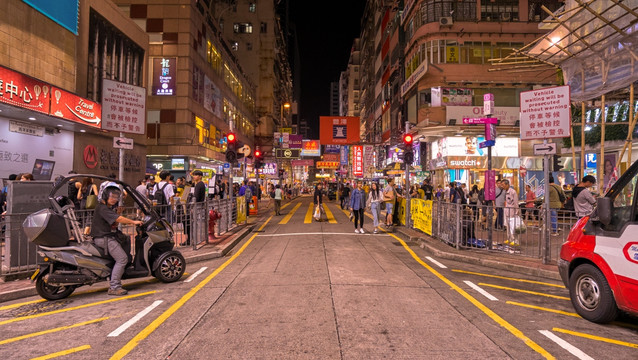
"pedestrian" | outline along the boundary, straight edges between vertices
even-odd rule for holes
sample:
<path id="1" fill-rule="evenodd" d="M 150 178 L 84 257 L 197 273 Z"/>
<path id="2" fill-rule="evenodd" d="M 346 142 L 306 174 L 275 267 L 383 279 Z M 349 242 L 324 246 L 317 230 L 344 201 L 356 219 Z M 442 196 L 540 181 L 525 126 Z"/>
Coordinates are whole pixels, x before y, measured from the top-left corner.
<path id="1" fill-rule="evenodd" d="M 246 209 L 245 212 L 247 218 L 249 215 L 249 206 L 252 199 L 252 190 L 250 186 L 249 185 L 247 180 L 244 180 L 243 184 L 239 190 L 238 196 L 242 197 L 243 195 L 245 202 Z"/>
<path id="2" fill-rule="evenodd" d="M 549 186 L 550 211 L 551 227 L 551 231 L 552 235 L 559 235 L 558 226 L 558 209 L 561 209 L 566 199 L 563 191 L 561 187 L 557 184 L 555 184 L 554 179 L 550 174 L 549 179 L 550 188 Z"/>
<path id="3" fill-rule="evenodd" d="M 469 204 L 472 211 L 472 215 L 474 222 L 477 222 L 479 217 L 479 211 L 478 207 L 480 200 L 479 201 L 479 196 L 480 192 L 477 185 L 475 184 L 470 191 L 468 196 L 469 200 Z"/>
<path id="4" fill-rule="evenodd" d="M 530 185 L 525 185 L 525 191 L 526 197 L 525 202 L 525 221 L 527 221 L 531 218 L 532 220 L 534 216 L 535 207 L 536 193 L 532 190 Z"/>
<path id="5" fill-rule="evenodd" d="M 201 214 L 206 214 L 206 208 L 203 204 L 206 199 L 206 184 L 202 181 L 203 173 L 201 170 L 194 170 L 191 175 L 194 185 L 191 189 L 187 199 L 186 209 L 185 212 L 186 216 L 183 217 L 182 222 L 184 229 L 184 234 L 186 238 L 182 245 L 191 245 L 191 226 L 198 224 L 203 220 Z"/>
<path id="6" fill-rule="evenodd" d="M 365 234 L 363 227 L 364 221 L 364 210 L 367 203 L 365 190 L 364 192 L 362 181 L 357 181 L 357 187 L 353 191 L 351 196 L 349 205 L 354 215 L 354 219 L 355 233 Z"/>
<path id="7" fill-rule="evenodd" d="M 155 184 L 154 193 L 154 200 L 153 202 L 159 214 L 163 217 L 171 224 L 172 221 L 171 201 L 174 195 L 174 191 L 173 187 L 169 182 L 170 175 L 170 171 L 164 170 L 159 173 L 161 182 Z"/>
<path id="8" fill-rule="evenodd" d="M 349 183 L 346 183 L 343 188 L 342 191 L 341 208 L 344 209 L 348 210 L 348 205 L 349 203 L 351 190 L 349 186 Z M 344 206 L 345 204 L 345 208 Z"/>
<path id="9" fill-rule="evenodd" d="M 505 199 L 506 195 L 505 191 L 502 186 L 502 181 L 497 179 L 496 184 L 495 205 L 497 214 L 494 227 L 498 230 L 504 230 L 504 215 Z"/>
<path id="10" fill-rule="evenodd" d="M 379 221 L 381 214 L 381 207 L 383 203 L 382 194 L 380 190 L 377 182 L 372 182 L 371 185 L 369 195 L 367 201 L 367 206 L 370 210 L 373 216 L 373 222 L 374 228 L 373 233 L 376 234 L 378 233 Z"/>
<path id="11" fill-rule="evenodd" d="M 508 238 L 505 243 L 511 245 L 516 246 L 521 245 L 515 235 L 517 228 L 522 227 L 522 221 L 519 215 L 518 196 L 514 188 L 510 186 L 509 180 L 502 180 L 502 187 L 505 193 L 505 199 L 504 216 L 506 221 L 505 223 L 507 228 Z"/>
<path id="12" fill-rule="evenodd" d="M 34 181 L 34 178 L 32 174 L 30 173 L 25 173 L 20 175 L 20 181 Z"/>
<path id="13" fill-rule="evenodd" d="M 323 206 L 323 202 L 322 198 L 323 196 L 322 187 L 321 183 L 318 183 L 315 188 L 313 199 L 313 201 L 316 207 L 319 211 L 318 214 L 319 216 L 314 218 L 318 221 L 322 221 L 322 216 L 324 212 Z M 317 212 L 315 209 L 315 214 L 317 214 Z"/>
<path id="14" fill-rule="evenodd" d="M 591 175 L 586 175 L 582 180 L 572 191 L 572 195 L 574 206 L 576 212 L 576 216 L 580 218 L 590 215 L 593 211 L 596 200 L 592 194 L 589 190 L 592 186 L 596 184 L 596 178 Z"/>
<path id="15" fill-rule="evenodd" d="M 142 197 L 144 198 L 148 198 L 147 192 L 146 181 L 146 177 L 138 182 L 138 186 L 135 189 L 138 194 Z M 144 215 L 139 205 L 135 201 L 136 215 L 138 219 L 142 219 Z"/>
<path id="16" fill-rule="evenodd" d="M 394 178 L 388 178 L 387 182 L 387 186 L 383 189 L 383 199 L 385 203 L 386 211 L 386 221 L 385 223 L 388 228 L 391 228 L 393 224 L 393 213 L 395 205 L 397 195 L 394 186 Z"/>
<path id="17" fill-rule="evenodd" d="M 87 200 L 89 196 L 93 195 L 97 196 L 98 190 L 91 177 L 85 177 L 82 182 L 81 187 L 77 195 L 77 199 L 80 203 L 80 209 L 84 210 L 89 209 L 94 209 L 97 203 L 93 204 L 88 204 L 91 206 L 87 207 Z"/>
<path id="18" fill-rule="evenodd" d="M 274 200 L 274 207 L 275 215 L 280 215 L 281 204 L 282 196 L 283 193 L 281 189 L 279 184 L 277 184 L 275 188 L 273 196 Z"/>
<path id="19" fill-rule="evenodd" d="M 445 192 L 442 185 L 439 184 L 437 187 L 435 195 L 437 201 L 443 201 Z"/>
<path id="20" fill-rule="evenodd" d="M 433 188 L 430 184 L 430 179 L 425 179 L 421 187 L 424 193 L 424 199 L 427 200 L 432 200 L 433 198 Z"/>
<path id="21" fill-rule="evenodd" d="M 146 185 L 148 198 L 152 200 L 154 193 L 154 189 L 156 184 L 155 177 L 154 175 L 148 175 L 146 176 L 147 180 Z"/>

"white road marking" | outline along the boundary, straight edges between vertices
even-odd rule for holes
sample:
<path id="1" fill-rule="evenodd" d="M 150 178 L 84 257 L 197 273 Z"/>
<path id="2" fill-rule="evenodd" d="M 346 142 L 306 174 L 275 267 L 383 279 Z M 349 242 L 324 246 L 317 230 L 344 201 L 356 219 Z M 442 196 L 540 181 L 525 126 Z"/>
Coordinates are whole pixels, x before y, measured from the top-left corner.
<path id="1" fill-rule="evenodd" d="M 471 287 L 478 292 L 490 300 L 494 301 L 498 301 L 498 299 L 480 287 L 470 281 L 464 281 L 467 285 Z"/>
<path id="2" fill-rule="evenodd" d="M 444 265 L 431 257 L 427 256 L 426 255 L 426 259 L 427 259 L 439 267 L 444 269 L 448 267 Z"/>
<path id="3" fill-rule="evenodd" d="M 584 360 L 595 360 L 589 356 L 579 349 L 554 334 L 550 331 L 546 330 L 539 330 L 539 332 L 550 339 L 579 359 Z"/>
<path id="4" fill-rule="evenodd" d="M 351 233 L 336 233 L 318 232 L 315 232 L 311 233 L 287 233 L 265 234 L 257 234 L 257 236 L 267 236 L 271 237 L 288 236 L 309 235 L 374 235 L 376 236 L 383 235 L 390 236 L 387 234 L 382 233 L 374 234 L 371 232 L 367 232 L 363 234 Z"/>
<path id="5" fill-rule="evenodd" d="M 191 275 L 185 280 L 183 281 L 186 283 L 190 282 L 193 280 L 200 274 L 207 269 L 207 267 L 203 267 Z"/>
<path id="6" fill-rule="evenodd" d="M 163 302 L 163 300 L 156 300 L 155 302 L 140 312 L 108 335 L 108 337 L 116 337 L 118 336 L 138 321 Z"/>

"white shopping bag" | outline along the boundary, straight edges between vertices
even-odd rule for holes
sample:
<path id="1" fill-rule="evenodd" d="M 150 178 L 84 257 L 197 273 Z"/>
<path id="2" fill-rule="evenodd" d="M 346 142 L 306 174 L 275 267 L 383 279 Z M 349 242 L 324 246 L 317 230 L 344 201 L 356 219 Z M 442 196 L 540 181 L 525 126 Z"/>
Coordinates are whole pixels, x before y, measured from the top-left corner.
<path id="1" fill-rule="evenodd" d="M 318 204 L 315 209 L 314 214 L 314 216 L 313 216 L 316 221 L 319 221 L 321 216 L 321 208 L 319 204 Z"/>
<path id="2" fill-rule="evenodd" d="M 509 219 L 508 229 L 511 235 L 513 236 L 516 234 L 520 234 L 525 233 L 527 229 L 525 224 L 520 216 L 516 216 Z"/>

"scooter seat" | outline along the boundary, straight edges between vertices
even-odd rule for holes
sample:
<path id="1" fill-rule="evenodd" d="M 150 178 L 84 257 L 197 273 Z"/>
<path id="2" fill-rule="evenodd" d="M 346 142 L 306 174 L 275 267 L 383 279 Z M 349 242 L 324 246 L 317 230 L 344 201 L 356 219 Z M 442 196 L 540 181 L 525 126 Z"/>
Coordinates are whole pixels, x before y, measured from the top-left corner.
<path id="1" fill-rule="evenodd" d="M 104 251 L 104 250 L 94 244 L 86 242 L 80 243 L 73 241 L 69 241 L 68 246 L 58 247 L 49 247 L 40 245 L 40 248 L 50 251 L 77 251 L 87 256 L 94 256 L 104 258 L 110 258 Z"/>

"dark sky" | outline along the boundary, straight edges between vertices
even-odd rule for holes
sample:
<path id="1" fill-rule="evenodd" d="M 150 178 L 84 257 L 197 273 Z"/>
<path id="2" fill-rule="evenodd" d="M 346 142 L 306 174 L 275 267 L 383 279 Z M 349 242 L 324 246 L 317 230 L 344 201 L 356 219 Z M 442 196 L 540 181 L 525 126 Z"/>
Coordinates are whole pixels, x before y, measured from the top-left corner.
<path id="1" fill-rule="evenodd" d="M 320 116 L 329 115 L 329 104 L 330 82 L 338 80 L 340 72 L 345 70 L 353 42 L 360 34 L 360 26 L 366 0 L 322 0 L 318 1 L 296 0 L 290 0 L 290 21 L 297 27 L 298 41 L 301 63 L 301 82 L 300 117 L 307 120 L 311 129 L 312 138 L 318 139 L 319 132 L 318 121 Z"/>

